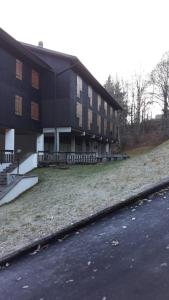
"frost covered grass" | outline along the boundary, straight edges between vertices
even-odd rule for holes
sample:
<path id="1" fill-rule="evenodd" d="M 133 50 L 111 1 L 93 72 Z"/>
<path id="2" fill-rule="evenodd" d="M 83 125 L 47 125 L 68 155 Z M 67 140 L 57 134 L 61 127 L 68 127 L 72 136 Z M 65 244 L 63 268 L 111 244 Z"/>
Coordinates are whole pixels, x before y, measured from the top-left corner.
<path id="1" fill-rule="evenodd" d="M 117 203 L 123 201 L 129 196 L 138 191 L 144 189 L 146 185 L 157 182 L 169 176 L 169 142 L 166 142 L 151 150 L 147 148 L 145 154 L 142 148 L 141 154 L 135 153 L 129 160 L 88 166 L 72 166 L 68 169 L 49 168 L 39 169 L 34 172 L 39 175 L 40 180 L 39 184 L 10 204 L 0 207 L 0 257 L 20 248 L 39 238 L 63 228 L 100 210 Z"/>

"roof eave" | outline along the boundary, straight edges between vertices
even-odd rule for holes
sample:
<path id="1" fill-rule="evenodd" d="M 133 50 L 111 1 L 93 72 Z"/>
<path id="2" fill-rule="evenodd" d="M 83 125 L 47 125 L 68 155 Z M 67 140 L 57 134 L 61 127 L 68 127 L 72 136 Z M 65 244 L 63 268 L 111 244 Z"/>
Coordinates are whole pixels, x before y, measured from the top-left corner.
<path id="1" fill-rule="evenodd" d="M 10 46 L 11 48 L 12 49 L 19 53 L 23 56 L 30 60 L 36 64 L 40 67 L 51 70 L 50 66 L 38 57 L 35 55 L 25 47 L 22 44 L 7 33 L 1 28 L 0 29 L 0 40 Z"/>

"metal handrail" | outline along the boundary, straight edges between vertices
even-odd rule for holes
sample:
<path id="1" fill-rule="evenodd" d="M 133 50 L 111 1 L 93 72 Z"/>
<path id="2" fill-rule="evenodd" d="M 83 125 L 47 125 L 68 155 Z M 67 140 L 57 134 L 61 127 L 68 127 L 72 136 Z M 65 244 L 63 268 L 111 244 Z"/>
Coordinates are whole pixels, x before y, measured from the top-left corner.
<path id="1" fill-rule="evenodd" d="M 12 163 L 14 160 L 14 151 L 12 150 L 6 150 L 2 149 L 1 151 L 0 149 L 0 164 L 5 163 Z"/>
<path id="2" fill-rule="evenodd" d="M 38 161 L 41 162 L 58 162 L 58 163 L 62 162 L 67 164 L 86 163 L 95 163 L 97 160 L 96 152 L 56 152 L 42 151 L 38 151 Z"/>

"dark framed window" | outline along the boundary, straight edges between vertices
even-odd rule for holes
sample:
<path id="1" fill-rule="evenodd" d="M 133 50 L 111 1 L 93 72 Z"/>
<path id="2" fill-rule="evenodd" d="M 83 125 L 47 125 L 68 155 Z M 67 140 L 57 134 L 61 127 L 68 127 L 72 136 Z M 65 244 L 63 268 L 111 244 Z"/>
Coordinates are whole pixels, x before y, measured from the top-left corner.
<path id="1" fill-rule="evenodd" d="M 93 104 L 93 92 L 91 86 L 88 86 L 88 90 L 89 104 L 91 108 Z"/>
<path id="2" fill-rule="evenodd" d="M 104 135 L 108 134 L 107 133 L 107 119 L 104 119 Z"/>
<path id="3" fill-rule="evenodd" d="M 91 130 L 92 128 L 93 117 L 93 113 L 91 109 L 88 109 L 88 130 Z"/>
<path id="4" fill-rule="evenodd" d="M 77 97 L 80 98 L 80 95 L 82 91 L 82 81 L 81 77 L 77 75 Z"/>
<path id="5" fill-rule="evenodd" d="M 101 110 L 101 104 L 102 100 L 100 95 L 98 95 L 97 100 L 97 109 L 99 113 Z"/>
<path id="6" fill-rule="evenodd" d="M 39 89 L 39 73 L 37 71 L 33 70 L 32 71 L 32 78 L 31 79 L 32 83 L 32 87 L 37 88 L 35 89 Z"/>
<path id="7" fill-rule="evenodd" d="M 77 101 L 76 104 L 76 116 L 78 119 L 78 123 L 79 127 L 82 127 L 82 118 L 83 110 L 82 103 L 81 103 Z"/>
<path id="8" fill-rule="evenodd" d="M 34 120 L 38 121 L 39 119 L 39 104 L 33 101 L 31 103 L 31 118 Z"/>
<path id="9" fill-rule="evenodd" d="M 105 100 L 104 103 L 104 108 L 105 114 L 107 117 L 108 105 L 106 101 Z"/>
<path id="10" fill-rule="evenodd" d="M 101 117 L 98 113 L 97 117 L 97 121 L 98 133 L 101 134 Z"/>
<path id="11" fill-rule="evenodd" d="M 16 60 L 16 77 L 17 79 L 22 80 L 22 73 L 23 65 L 21 61 L 17 59 Z"/>
<path id="12" fill-rule="evenodd" d="M 15 114 L 19 116 L 22 116 L 22 97 L 17 95 L 15 97 Z"/>

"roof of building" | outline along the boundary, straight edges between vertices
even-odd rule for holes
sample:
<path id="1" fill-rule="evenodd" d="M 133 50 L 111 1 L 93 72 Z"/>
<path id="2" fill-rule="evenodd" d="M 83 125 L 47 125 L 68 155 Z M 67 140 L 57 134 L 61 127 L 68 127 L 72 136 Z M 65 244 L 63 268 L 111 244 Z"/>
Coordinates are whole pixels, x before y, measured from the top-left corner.
<path id="1" fill-rule="evenodd" d="M 37 65 L 42 68 L 46 68 L 51 70 L 51 67 L 37 56 L 33 54 L 30 50 L 25 47 L 19 42 L 7 33 L 1 28 L 0 29 L 0 45 L 5 45 L 9 46 L 9 49 L 11 49 L 22 56 L 28 59 L 32 62 L 36 64 Z"/>
<path id="2" fill-rule="evenodd" d="M 83 74 L 93 85 L 99 91 L 102 96 L 109 100 L 116 109 L 123 109 L 122 107 L 107 91 L 96 79 L 90 72 L 76 56 L 63 53 L 38 46 L 22 43 L 23 46 L 34 51 L 33 53 L 44 53 L 55 56 L 65 59 L 69 60 L 71 64 L 72 64 L 71 69 L 76 69 L 79 74 Z"/>
<path id="3" fill-rule="evenodd" d="M 42 59 L 37 55 L 34 53 L 45 53 L 69 60 L 71 64 L 70 68 L 76 70 L 79 75 L 83 74 L 88 81 L 92 83 L 92 84 L 99 92 L 102 96 L 109 100 L 116 109 L 123 109 L 121 105 L 109 94 L 106 90 L 96 79 L 90 72 L 82 63 L 76 56 L 70 55 L 52 50 L 41 47 L 19 42 L 7 33 L 1 28 L 0 29 L 0 44 L 4 45 L 4 43 L 10 47 L 8 48 L 10 48 L 39 66 L 39 67 L 47 69 L 52 71 L 53 69 Z"/>

